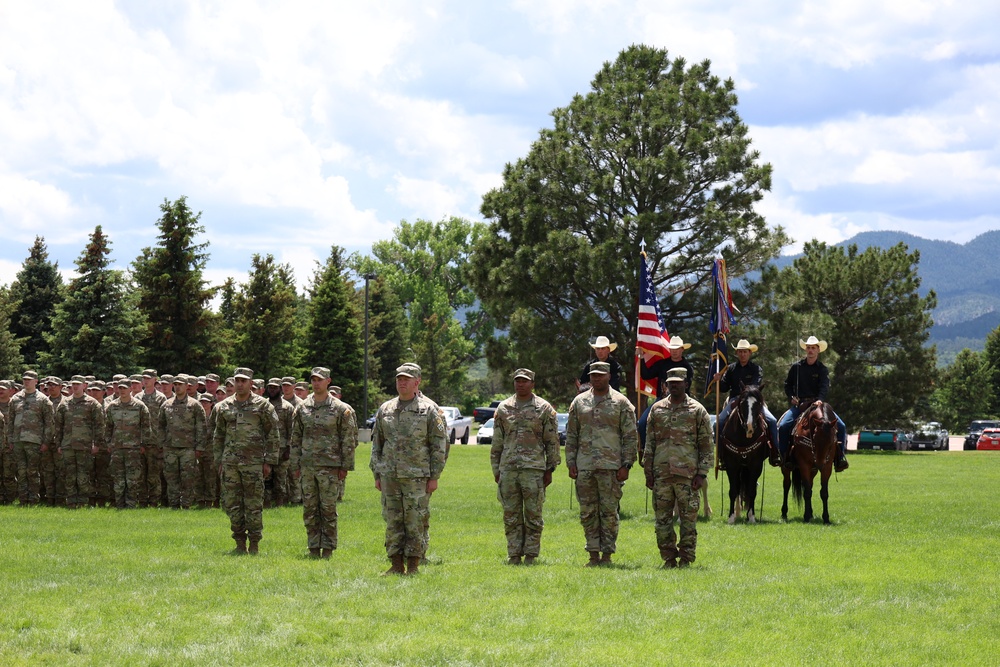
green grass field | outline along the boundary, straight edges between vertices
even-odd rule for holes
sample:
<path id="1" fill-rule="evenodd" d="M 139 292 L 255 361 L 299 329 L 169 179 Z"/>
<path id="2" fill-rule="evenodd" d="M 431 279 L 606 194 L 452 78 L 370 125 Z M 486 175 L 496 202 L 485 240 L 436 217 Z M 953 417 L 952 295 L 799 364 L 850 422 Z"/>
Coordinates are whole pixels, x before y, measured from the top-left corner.
<path id="1" fill-rule="evenodd" d="M 995 499 L 1000 486 L 1000 455 L 986 452 L 852 455 L 850 470 L 831 483 L 831 526 L 801 523 L 798 508 L 789 524 L 780 523 L 781 477 L 767 469 L 762 524 L 727 526 L 720 498 L 721 481 L 710 481 L 714 519 L 699 523 L 698 562 L 689 570 L 661 571 L 640 473 L 626 485 L 617 564 L 611 569 L 585 569 L 582 531 L 563 465 L 549 490 L 540 564 L 531 568 L 507 567 L 501 515 L 488 462 L 488 447 L 455 446 L 432 506 L 430 564 L 415 578 L 377 576 L 387 567 L 378 497 L 367 469 L 368 445 L 362 445 L 340 512 L 340 547 L 330 561 L 307 560 L 300 507 L 265 511 L 265 532 L 259 557 L 232 556 L 227 521 L 222 510 L 172 511 L 0 507 L 2 556 L 0 596 L 0 664 L 254 664 L 461 665 L 496 664 L 611 665 L 644 664 L 760 665 L 783 664 L 998 664 L 1000 660 L 1000 518 Z"/>

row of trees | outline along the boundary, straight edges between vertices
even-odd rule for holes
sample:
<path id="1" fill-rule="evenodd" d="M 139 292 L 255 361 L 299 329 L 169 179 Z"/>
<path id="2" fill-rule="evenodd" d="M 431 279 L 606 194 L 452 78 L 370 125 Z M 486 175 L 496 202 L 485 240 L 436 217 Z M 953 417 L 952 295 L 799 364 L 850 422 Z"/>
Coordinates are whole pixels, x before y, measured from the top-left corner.
<path id="1" fill-rule="evenodd" d="M 0 339 L 2 370 L 28 363 L 47 373 L 86 370 L 97 373 L 149 365 L 162 369 L 211 370 L 246 363 L 265 375 L 300 374 L 313 364 L 329 365 L 350 398 L 362 393 L 365 285 L 369 288 L 371 392 L 392 393 L 394 367 L 402 360 L 415 360 L 425 368 L 423 389 L 437 400 L 469 407 L 509 388 L 508 373 L 519 365 L 534 368 L 540 393 L 562 405 L 575 393 L 573 381 L 595 335 L 608 335 L 619 344 L 630 387 L 634 386 L 631 353 L 635 343 L 640 248 L 645 247 L 667 328 L 694 343 L 694 364 L 707 369 L 710 341 L 707 319 L 713 306 L 710 267 L 718 253 L 726 258 L 740 316 L 731 338 L 748 337 L 760 345 L 772 405 L 784 406 L 782 384 L 788 365 L 800 355 L 797 340 L 812 333 L 831 343 L 824 360 L 834 373 L 833 403 L 850 425 L 886 425 L 956 409 L 959 375 L 976 364 L 965 354 L 943 376 L 935 394 L 935 350 L 926 346 L 936 296 L 919 292 L 918 254 L 901 245 L 887 250 L 832 247 L 813 241 L 793 265 L 780 270 L 771 263 L 790 240 L 780 227 L 770 227 L 754 207 L 770 188 L 772 167 L 761 160 L 738 113 L 734 83 L 711 74 L 709 61 L 692 65 L 661 50 L 637 44 L 603 66 L 588 91 L 552 113 L 553 126 L 542 130 L 525 157 L 505 166 L 502 185 L 483 196 L 484 224 L 456 218 L 399 223 L 392 238 L 374 243 L 370 256 L 350 255 L 335 246 L 314 273 L 306 294 L 296 294 L 293 270 L 268 255 L 254 255 L 247 280 L 210 287 L 201 276 L 208 257 L 199 220 L 183 199 L 163 202 L 157 244 L 144 250 L 126 273 L 108 268 L 108 241 L 98 228 L 78 263 L 80 277 L 64 288 L 39 239 L 11 289 L 0 292 L 0 318 L 11 318 L 10 336 Z M 214 313 L 208 305 L 217 292 L 222 306 Z"/>

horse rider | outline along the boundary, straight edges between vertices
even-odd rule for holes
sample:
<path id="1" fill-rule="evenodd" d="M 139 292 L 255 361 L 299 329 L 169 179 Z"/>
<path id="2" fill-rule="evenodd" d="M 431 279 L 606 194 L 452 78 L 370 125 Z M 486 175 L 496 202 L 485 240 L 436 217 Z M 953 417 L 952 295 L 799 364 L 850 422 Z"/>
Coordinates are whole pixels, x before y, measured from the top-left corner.
<path id="1" fill-rule="evenodd" d="M 617 343 L 613 343 L 605 336 L 598 336 L 595 340 L 595 342 L 590 344 L 593 350 L 596 359 L 590 359 L 583 368 L 580 376 L 576 382 L 577 389 L 579 390 L 582 384 L 590 384 L 590 378 L 591 364 L 597 362 L 604 362 L 610 364 L 610 386 L 617 391 L 621 388 L 621 380 L 622 368 L 620 364 L 611 354 L 617 347 Z"/>
<path id="2" fill-rule="evenodd" d="M 828 368 L 819 360 L 819 354 L 827 349 L 827 342 L 811 336 L 806 340 L 800 340 L 799 345 L 805 352 L 805 356 L 791 365 L 785 381 L 785 392 L 791 404 L 779 421 L 778 426 L 780 455 L 786 466 L 790 464 L 787 457 L 792 430 L 802 410 L 814 401 L 826 401 L 830 385 Z M 835 462 L 836 471 L 841 472 L 849 467 L 846 457 L 846 425 L 837 415 L 838 456 Z"/>
<path id="3" fill-rule="evenodd" d="M 735 406 L 738 398 L 744 388 L 752 385 L 760 387 L 763 383 L 763 369 L 757 364 L 750 361 L 751 355 L 757 352 L 759 346 L 741 338 L 734 348 L 737 360 L 715 374 L 712 381 L 718 381 L 720 392 L 729 392 L 729 397 L 718 416 L 717 427 L 721 433 L 732 410 Z M 780 456 L 778 450 L 778 431 L 777 420 L 764 403 L 762 409 L 770 436 L 769 449 L 769 462 L 774 467 L 780 466 Z M 718 457 L 720 469 L 725 469 L 721 457 Z"/>
<path id="4" fill-rule="evenodd" d="M 670 338 L 667 347 L 671 356 L 667 358 L 659 359 L 647 367 L 645 363 L 639 364 L 640 374 L 644 380 L 656 380 L 656 401 L 663 400 L 668 394 L 666 383 L 669 371 L 676 368 L 682 368 L 686 370 L 685 393 L 690 396 L 694 370 L 690 362 L 684 358 L 684 351 L 691 348 L 691 343 L 685 343 L 681 337 L 676 335 Z M 640 438 L 640 447 L 644 447 L 645 443 L 647 421 L 650 409 L 655 401 L 651 401 L 637 423 L 637 427 Z"/>

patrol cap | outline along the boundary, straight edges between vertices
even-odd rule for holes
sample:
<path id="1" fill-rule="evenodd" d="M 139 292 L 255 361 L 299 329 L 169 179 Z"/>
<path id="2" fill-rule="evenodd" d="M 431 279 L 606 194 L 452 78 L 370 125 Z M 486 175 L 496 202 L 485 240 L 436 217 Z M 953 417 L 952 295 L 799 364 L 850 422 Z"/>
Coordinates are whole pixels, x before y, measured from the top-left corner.
<path id="1" fill-rule="evenodd" d="M 258 389 L 263 388 L 264 384 L 264 380 L 262 379 L 254 379 L 253 381 L 253 385 L 254 389 Z"/>
<path id="2" fill-rule="evenodd" d="M 519 368 L 514 372 L 513 379 L 523 378 L 530 381 L 534 381 L 535 373 L 527 368 Z"/>
<path id="3" fill-rule="evenodd" d="M 97 380 L 96 376 L 92 375 L 84 375 L 85 378 L 88 382 L 92 382 Z"/>
<path id="4" fill-rule="evenodd" d="M 199 396 L 199 401 L 204 402 L 214 402 L 215 399 L 213 395 L 209 393 L 204 393 Z"/>
<path id="5" fill-rule="evenodd" d="M 296 379 L 290 376 L 286 376 L 281 378 L 281 385 L 289 385 L 294 386 L 296 383 Z"/>
<path id="6" fill-rule="evenodd" d="M 205 380 L 208 381 L 220 382 L 220 376 L 214 373 L 210 373 L 205 376 Z"/>
<path id="7" fill-rule="evenodd" d="M 329 387 L 329 391 L 339 397 L 340 396 L 342 395 L 342 388 L 338 386 L 332 385 Z"/>
<path id="8" fill-rule="evenodd" d="M 421 370 L 420 366 L 414 363 L 405 363 L 396 369 L 396 377 L 405 376 L 420 379 L 421 377 Z"/>
<path id="9" fill-rule="evenodd" d="M 187 384 L 184 374 L 179 374 L 172 378 L 171 384 Z"/>
<path id="10" fill-rule="evenodd" d="M 80 375 L 73 375 L 70 380 L 70 384 L 85 384 L 86 382 L 84 376 Z"/>
<path id="11" fill-rule="evenodd" d="M 295 388 L 300 389 L 309 389 L 309 385 L 302 381 L 300 381 L 295 383 Z"/>
<path id="12" fill-rule="evenodd" d="M 202 384 L 206 382 L 206 376 L 197 376 L 196 381 L 200 384 Z"/>
<path id="13" fill-rule="evenodd" d="M 133 383 L 141 383 L 143 376 L 142 374 L 135 374 L 128 377 L 129 381 Z"/>
<path id="14" fill-rule="evenodd" d="M 38 372 L 31 370 L 26 370 L 22 375 L 22 380 L 26 380 L 29 379 L 34 380 L 38 380 Z"/>
<path id="15" fill-rule="evenodd" d="M 315 367 L 311 369 L 310 377 L 319 377 L 322 379 L 330 379 L 330 369 L 325 367 Z"/>
<path id="16" fill-rule="evenodd" d="M 235 384 L 235 380 L 234 377 L 230 377 L 226 378 L 225 383 L 226 386 L 230 386 Z"/>
<path id="17" fill-rule="evenodd" d="M 174 376 L 170 374 L 165 374 L 161 376 L 160 377 L 159 379 L 161 383 L 173 384 L 172 383 L 174 379 Z"/>
<path id="18" fill-rule="evenodd" d="M 0 380 L 0 389 L 8 389 L 8 390 L 13 388 L 13 383 L 9 380 Z"/>
<path id="19" fill-rule="evenodd" d="M 670 369 L 667 373 L 666 382 L 686 382 L 687 378 L 687 370 L 683 368 L 676 368 Z"/>
<path id="20" fill-rule="evenodd" d="M 106 384 L 103 381 L 95 380 L 88 383 L 87 390 L 98 389 L 102 391 L 106 388 Z"/>
<path id="21" fill-rule="evenodd" d="M 127 379 L 127 376 L 123 374 L 115 374 L 112 379 L 113 382 L 117 382 L 123 379 Z"/>
<path id="22" fill-rule="evenodd" d="M 116 388 L 126 388 L 131 389 L 131 382 L 128 378 L 119 380 L 115 384 Z"/>
<path id="23" fill-rule="evenodd" d="M 281 386 L 281 382 L 280 378 L 274 377 L 268 379 L 267 384 L 268 387 L 273 386 L 279 387 Z"/>
<path id="24" fill-rule="evenodd" d="M 249 368 L 241 367 L 235 368 L 234 378 L 238 378 L 253 379 L 253 371 Z"/>
<path id="25" fill-rule="evenodd" d="M 47 378 L 48 384 L 54 384 L 61 385 L 63 384 L 63 380 L 61 378 L 54 376 L 50 376 Z"/>
<path id="26" fill-rule="evenodd" d="M 592 362 L 590 365 L 589 375 L 598 374 L 610 374 L 610 364 L 606 362 Z"/>
<path id="27" fill-rule="evenodd" d="M 156 370 L 152 369 L 145 369 L 141 374 L 143 378 L 156 378 L 157 374 Z"/>
<path id="28" fill-rule="evenodd" d="M 188 385 L 192 386 L 196 386 L 199 382 L 198 378 L 195 376 L 189 374 L 185 375 L 186 381 Z"/>

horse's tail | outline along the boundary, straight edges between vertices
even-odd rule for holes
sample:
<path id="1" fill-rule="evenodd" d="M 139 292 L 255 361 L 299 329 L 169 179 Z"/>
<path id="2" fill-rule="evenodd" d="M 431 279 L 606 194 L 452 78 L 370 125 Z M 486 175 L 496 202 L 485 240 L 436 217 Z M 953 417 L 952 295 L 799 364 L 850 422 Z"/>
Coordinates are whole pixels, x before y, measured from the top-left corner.
<path id="1" fill-rule="evenodd" d="M 792 471 L 791 476 L 793 495 L 797 505 L 801 505 L 803 500 L 802 477 L 799 467 L 795 467 Z"/>

